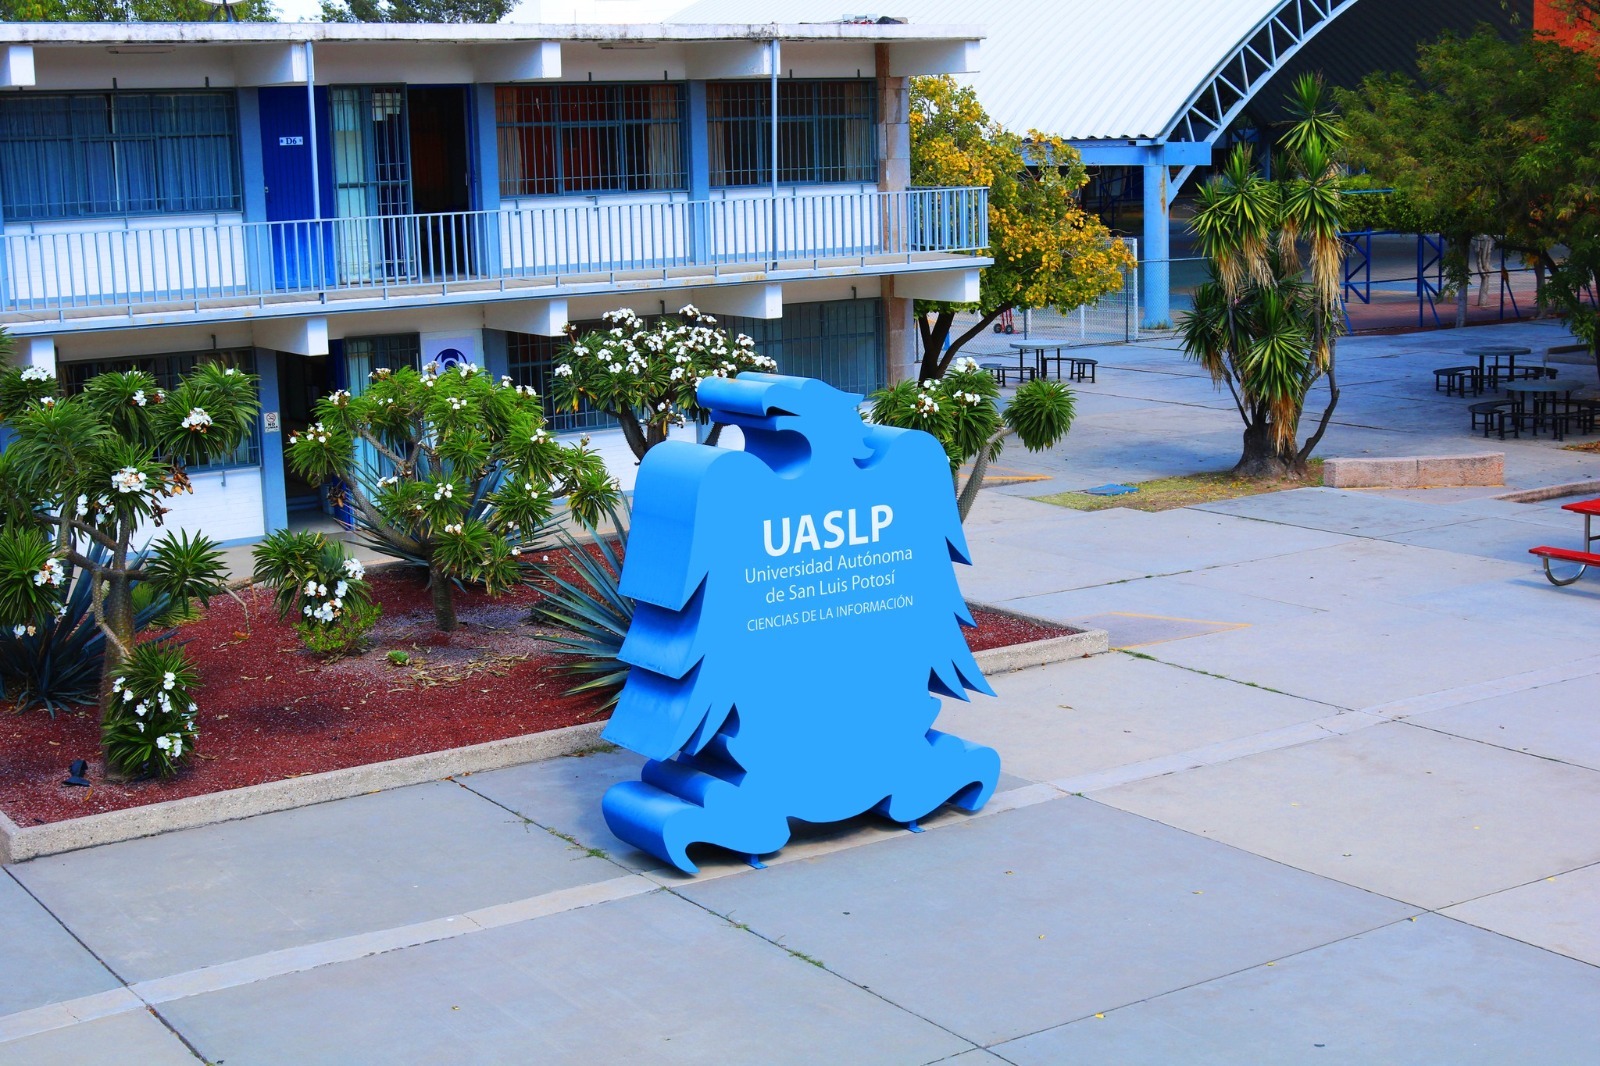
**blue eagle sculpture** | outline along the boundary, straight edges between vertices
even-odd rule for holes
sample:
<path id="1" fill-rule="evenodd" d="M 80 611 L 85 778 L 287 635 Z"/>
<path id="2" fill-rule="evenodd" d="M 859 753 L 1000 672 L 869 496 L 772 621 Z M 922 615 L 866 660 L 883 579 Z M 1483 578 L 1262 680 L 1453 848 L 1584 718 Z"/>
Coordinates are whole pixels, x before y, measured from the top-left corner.
<path id="1" fill-rule="evenodd" d="M 615 836 L 693 875 L 690 846 L 710 843 L 756 859 L 781 848 L 790 838 L 790 818 L 825 824 L 872 811 L 909 826 L 947 802 L 976 811 L 993 793 L 1001 765 L 996 751 L 932 729 L 943 695 L 967 699 L 968 689 L 992 695 L 965 641 L 961 627 L 972 625 L 952 564 L 969 562 L 945 451 L 929 433 L 866 424 L 858 413 L 859 398 L 809 378 L 749 373 L 701 381 L 697 397 L 713 418 L 742 428 L 744 452 L 671 441 L 652 447 L 640 465 L 620 591 L 636 600 L 636 612 L 620 655 L 632 668 L 604 738 L 649 758 L 639 780 L 612 785 L 603 798 L 604 819 Z"/>

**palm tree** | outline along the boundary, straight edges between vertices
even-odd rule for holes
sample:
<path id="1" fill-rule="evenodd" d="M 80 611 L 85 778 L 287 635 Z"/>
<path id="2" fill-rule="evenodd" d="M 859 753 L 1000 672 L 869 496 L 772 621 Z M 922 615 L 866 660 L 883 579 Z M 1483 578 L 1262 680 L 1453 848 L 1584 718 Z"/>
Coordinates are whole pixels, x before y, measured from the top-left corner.
<path id="1" fill-rule="evenodd" d="M 1343 327 L 1341 293 L 1344 246 L 1339 237 L 1343 169 L 1335 159 L 1345 133 L 1318 77 L 1306 75 L 1297 80 L 1288 99 L 1293 121 L 1280 142 L 1279 179 L 1261 175 L 1249 146 L 1237 145 L 1218 174 L 1202 186 L 1192 229 L 1209 261 L 1208 278 L 1195 292 L 1193 311 L 1181 317 L 1180 334 L 1186 353 L 1206 368 L 1219 387 L 1227 385 L 1244 423 L 1243 451 L 1234 473 L 1251 477 L 1299 476 L 1326 429 L 1339 397 L 1334 371 L 1334 344 Z M 1302 445 L 1297 440 L 1307 394 L 1325 375 L 1331 395 L 1316 430 Z"/>

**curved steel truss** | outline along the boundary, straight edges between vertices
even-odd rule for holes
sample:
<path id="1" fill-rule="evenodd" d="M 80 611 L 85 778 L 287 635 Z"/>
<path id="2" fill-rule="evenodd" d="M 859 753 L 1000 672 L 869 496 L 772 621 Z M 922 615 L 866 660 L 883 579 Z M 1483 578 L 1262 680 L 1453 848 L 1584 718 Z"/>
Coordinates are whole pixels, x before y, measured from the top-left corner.
<path id="1" fill-rule="evenodd" d="M 1169 123 L 1161 140 L 1215 142 L 1262 86 L 1319 31 L 1358 0 L 1286 0 L 1256 26 L 1212 72 Z"/>

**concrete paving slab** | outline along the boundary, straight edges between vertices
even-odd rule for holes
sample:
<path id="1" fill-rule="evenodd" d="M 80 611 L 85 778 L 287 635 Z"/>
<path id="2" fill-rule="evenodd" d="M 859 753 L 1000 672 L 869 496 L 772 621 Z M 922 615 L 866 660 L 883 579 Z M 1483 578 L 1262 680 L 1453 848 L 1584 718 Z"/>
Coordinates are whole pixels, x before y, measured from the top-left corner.
<path id="1" fill-rule="evenodd" d="M 1035 781 L 1075 777 L 1317 719 L 1330 713 L 1325 705 L 1245 686 L 1157 662 L 1120 654 L 1110 654 L 1009 674 L 993 679 L 1000 700 L 945 701 L 939 725 L 950 732 L 997 748 L 1007 771 Z"/>
<path id="2" fill-rule="evenodd" d="M 1467 521 L 1466 517 L 1433 506 L 1358 492 L 1323 488 L 1306 488 L 1196 505 L 1196 509 L 1214 513 L 1365 537 L 1386 537 L 1406 531 L 1444 526 Z"/>
<path id="3" fill-rule="evenodd" d="M 1402 603 L 1422 593 L 1459 586 L 1501 581 L 1527 574 L 1523 565 L 1489 560 L 1458 552 L 1396 544 L 1381 540 L 1354 540 L 1314 550 L 1262 559 L 1243 565 L 1220 566 L 1182 576 L 1182 581 L 1197 587 L 1255 596 L 1322 610 L 1376 603 Z"/>
<path id="4" fill-rule="evenodd" d="M 1554 587 L 1533 563 L 1530 568 L 1520 574 L 1489 581 L 1433 590 L 1401 599 L 1399 603 L 1437 613 L 1481 621 L 1491 618 L 1495 631 L 1543 630 L 1552 627 L 1565 635 L 1587 636 L 1592 641 L 1600 641 L 1600 574 L 1592 573 L 1575 585 L 1563 588 Z"/>
<path id="5" fill-rule="evenodd" d="M 0 959 L 0 1016 L 119 987 L 121 983 L 50 914 L 7 874 L 10 868 L 0 872 L 0 943 L 5 947 Z"/>
<path id="6" fill-rule="evenodd" d="M 1168 576 L 1123 582 L 1011 600 L 1009 606 L 1040 617 L 1063 620 L 1116 611 L 1214 621 L 1231 625 L 1275 623 L 1316 613 L 1316 609 L 1249 594 L 1201 586 L 1188 581 L 1186 576 Z"/>
<path id="7" fill-rule="evenodd" d="M 1591 866 L 1483 897 L 1444 910 L 1449 917 L 1600 967 L 1600 867 Z"/>
<path id="8" fill-rule="evenodd" d="M 1600 819 L 1600 774 L 1397 723 L 1096 792 L 1095 800 L 1303 869 L 1434 910 L 1600 861 L 1600 840 L 1592 830 Z"/>
<path id="9" fill-rule="evenodd" d="M 480 934 L 275 979 L 168 1004 L 164 1011 L 208 1059 L 239 1066 L 255 1063 L 464 1062 L 488 1064 L 646 1062 L 927 1062 L 970 1049 L 972 1045 L 713 915 L 660 891 Z"/>
<path id="10" fill-rule="evenodd" d="M 140 1010 L 106 1017 L 0 1044 L 0 1066 L 64 1066 L 68 1064 L 131 1063 L 140 1066 L 196 1066 L 200 1061 L 166 1025 L 147 1011 Z"/>
<path id="11" fill-rule="evenodd" d="M 1406 916 L 1404 905 L 1317 878 L 1080 799 L 1063 799 L 814 861 L 788 864 L 751 877 L 729 878 L 679 889 L 685 897 L 824 962 L 830 970 L 917 1015 L 984 1046 L 1341 938 Z"/>
<path id="12" fill-rule="evenodd" d="M 1445 919 L 1427 915 L 1236 974 L 996 1047 L 1005 1059 L 1026 1066 L 1064 1062 L 1217 1066 L 1245 1063 L 1402 1063 L 1501 1064 L 1514 1062 L 1577 1063 L 1591 1061 L 1600 1038 L 1600 1016 L 1592 1009 L 1600 992 L 1600 975 L 1594 969 Z"/>
<path id="13" fill-rule="evenodd" d="M 1528 552 L 1532 546 L 1550 544 L 1563 547 L 1580 548 L 1582 526 L 1575 521 L 1559 527 L 1501 518 L 1480 518 L 1454 525 L 1399 533 L 1387 538 L 1395 542 L 1427 547 L 1503 560 L 1523 565 L 1531 572 L 1541 572 L 1539 561 Z"/>
<path id="14" fill-rule="evenodd" d="M 1132 649 L 1197 636 L 1246 628 L 1248 624 L 1215 621 L 1159 615 L 1122 612 L 1109 612 L 1067 620 L 1075 628 L 1106 630 L 1109 645 L 1113 650 Z"/>
<path id="15" fill-rule="evenodd" d="M 1474 702 L 1458 707 L 1424 712 L 1405 719 L 1411 724 L 1516 751 L 1600 771 L 1600 675 L 1591 675 L 1512 694 Z"/>
<path id="16" fill-rule="evenodd" d="M 283 948 L 422 921 L 616 876 L 617 867 L 582 852 L 453 783 L 438 782 L 35 860 L 10 870 L 126 981 L 143 980 Z"/>
<path id="17" fill-rule="evenodd" d="M 1207 671 L 1348 709 L 1362 709 L 1417 695 L 1465 686 L 1531 668 L 1585 658 L 1594 654 L 1595 643 L 1586 636 L 1485 628 L 1483 620 L 1452 617 L 1398 605 L 1372 604 L 1365 607 L 1325 613 L 1272 626 L 1255 627 L 1152 646 L 1146 651 L 1160 660 Z"/>

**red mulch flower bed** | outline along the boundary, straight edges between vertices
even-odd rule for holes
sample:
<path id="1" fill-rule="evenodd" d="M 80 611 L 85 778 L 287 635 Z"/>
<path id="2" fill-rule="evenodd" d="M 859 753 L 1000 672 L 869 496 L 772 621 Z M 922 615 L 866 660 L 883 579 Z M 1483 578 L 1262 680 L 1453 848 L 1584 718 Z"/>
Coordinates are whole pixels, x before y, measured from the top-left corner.
<path id="1" fill-rule="evenodd" d="M 456 595 L 460 629 L 448 634 L 434 630 L 430 594 L 412 570 L 371 574 L 373 592 L 384 611 L 364 654 L 325 664 L 304 651 L 289 624 L 279 622 L 266 589 L 241 591 L 245 607 L 231 598 L 216 599 L 200 619 L 178 630 L 201 673 L 197 757 L 171 782 L 104 783 L 94 707 L 50 717 L 36 709 L 0 719 L 0 811 L 22 827 L 560 728 L 600 718 L 595 698 L 563 695 L 574 682 L 556 668 L 564 661 L 526 620 L 538 592 L 524 588 L 495 599 L 473 591 Z M 967 634 L 976 651 L 1070 633 L 988 612 L 976 612 L 979 628 Z M 94 788 L 62 786 L 70 761 L 88 759 Z M 406 650 L 412 662 L 397 667 L 385 657 L 390 650 Z"/>

